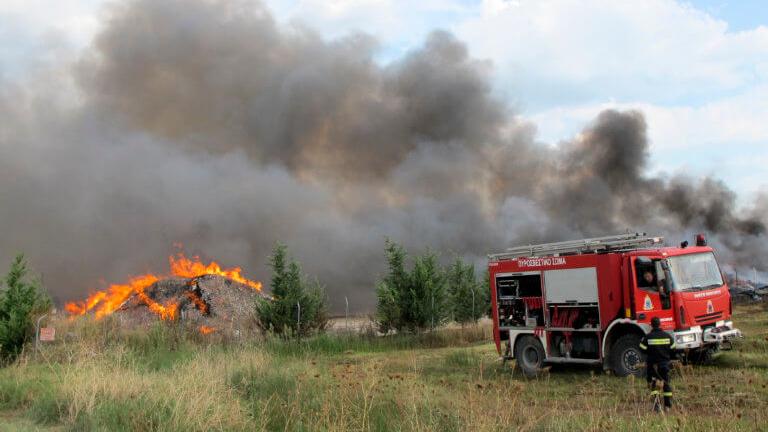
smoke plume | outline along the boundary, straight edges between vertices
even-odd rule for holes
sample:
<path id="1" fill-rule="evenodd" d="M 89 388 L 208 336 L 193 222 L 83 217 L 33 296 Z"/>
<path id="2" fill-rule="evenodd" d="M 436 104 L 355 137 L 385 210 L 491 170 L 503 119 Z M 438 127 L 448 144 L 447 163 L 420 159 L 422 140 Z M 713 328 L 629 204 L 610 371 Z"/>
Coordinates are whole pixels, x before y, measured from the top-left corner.
<path id="1" fill-rule="evenodd" d="M 189 252 L 243 267 L 250 276 L 268 281 L 267 258 L 275 241 L 284 242 L 310 273 L 326 285 L 334 305 L 343 304 L 346 295 L 355 310 L 371 309 L 374 282 L 383 269 L 383 243 L 386 236 L 419 251 L 427 247 L 481 262 L 484 255 L 518 243 L 576 238 L 637 229 L 681 239 L 699 231 L 708 232 L 726 262 L 765 270 L 767 200 L 762 196 L 751 209 L 736 209 L 736 194 L 716 178 L 650 177 L 647 126 L 641 112 L 604 111 L 574 139 L 551 147 L 536 141 L 535 127 L 521 120 L 491 91 L 489 63 L 472 58 L 465 45 L 446 32 L 432 32 L 420 47 L 385 65 L 375 62 L 376 40 L 361 33 L 330 41 L 301 25 L 279 26 L 260 3 L 245 1 L 134 0 L 112 5 L 93 44 L 76 61 L 52 65 L 23 81 L 0 80 L 0 225 L 3 229 L 0 262 L 8 262 L 13 252 L 26 251 L 48 287 L 60 300 L 82 297 L 102 280 L 115 281 L 142 271 L 162 269 L 175 243 L 181 242 Z"/>

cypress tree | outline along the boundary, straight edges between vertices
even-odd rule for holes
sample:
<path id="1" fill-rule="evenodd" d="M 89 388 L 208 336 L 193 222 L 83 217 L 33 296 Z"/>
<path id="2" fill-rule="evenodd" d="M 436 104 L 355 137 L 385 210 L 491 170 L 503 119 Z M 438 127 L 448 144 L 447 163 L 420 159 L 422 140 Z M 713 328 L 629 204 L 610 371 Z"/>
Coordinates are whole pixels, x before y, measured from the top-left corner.
<path id="1" fill-rule="evenodd" d="M 435 254 L 429 251 L 414 259 L 413 267 L 409 273 L 405 264 L 407 255 L 403 247 L 387 239 L 385 247 L 385 253 L 388 264 L 388 272 L 377 285 L 377 318 L 380 330 L 385 333 L 391 330 L 404 331 L 418 331 L 440 325 L 446 321 L 450 313 L 449 303 L 446 293 L 445 277 Z"/>
<path id="2" fill-rule="evenodd" d="M 314 332 L 324 330 L 327 324 L 327 298 L 323 287 L 318 281 L 308 281 L 297 262 L 289 258 L 286 246 L 278 243 L 275 247 L 269 261 L 272 272 L 271 282 L 272 298 L 268 299 L 261 298 L 257 300 L 256 312 L 261 328 L 265 331 L 270 331 L 286 337 L 293 335 L 305 336 Z"/>
<path id="3" fill-rule="evenodd" d="M 474 323 L 485 314 L 487 298 L 486 291 L 482 284 L 476 279 L 474 266 L 469 263 L 465 263 L 458 257 L 447 269 L 448 290 L 450 295 L 452 316 L 453 320 L 463 325 L 469 323 Z"/>
<path id="4" fill-rule="evenodd" d="M 14 260 L 8 273 L 5 278 L 5 289 L 0 290 L 0 360 L 6 362 L 14 360 L 20 353 L 25 343 L 34 336 L 34 317 L 43 313 L 50 308 L 51 304 L 50 298 L 42 290 L 37 281 L 31 281 L 27 279 L 28 269 L 24 256 L 20 253 Z"/>

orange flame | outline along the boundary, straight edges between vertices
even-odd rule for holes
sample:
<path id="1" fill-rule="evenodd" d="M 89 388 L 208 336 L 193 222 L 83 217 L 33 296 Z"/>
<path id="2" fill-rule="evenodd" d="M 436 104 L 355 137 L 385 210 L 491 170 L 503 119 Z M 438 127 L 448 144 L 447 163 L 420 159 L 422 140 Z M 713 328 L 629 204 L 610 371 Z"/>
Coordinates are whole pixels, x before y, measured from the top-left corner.
<path id="1" fill-rule="evenodd" d="M 82 315 L 91 310 L 95 310 L 95 317 L 98 319 L 110 314 L 119 308 L 132 294 L 136 293 L 144 296 L 143 291 L 154 283 L 158 281 L 158 277 L 152 274 L 146 274 L 131 278 L 127 284 L 111 284 L 107 290 L 97 292 L 90 296 L 85 301 L 78 303 L 69 303 L 65 304 L 65 310 L 71 314 L 76 315 Z"/>
<path id="2" fill-rule="evenodd" d="M 252 281 L 242 276 L 242 271 L 240 267 L 234 267 L 230 269 L 222 269 L 220 265 L 214 261 L 206 265 L 201 262 L 199 257 L 195 256 L 191 259 L 187 258 L 180 251 L 175 257 L 170 255 L 169 260 L 172 275 L 180 277 L 191 278 L 206 274 L 219 275 L 248 286 L 261 292 L 262 286 L 261 282 Z"/>
<path id="3" fill-rule="evenodd" d="M 199 328 L 200 333 L 204 335 L 206 335 L 216 331 L 216 328 L 207 326 L 205 325 L 201 325 Z"/>
<path id="4" fill-rule="evenodd" d="M 175 320 L 178 303 L 170 303 L 167 305 L 163 305 L 155 301 L 150 298 L 142 291 L 138 291 L 136 294 L 149 308 L 153 312 L 158 315 L 161 319 L 166 320 Z"/>
<path id="5" fill-rule="evenodd" d="M 128 284 L 112 284 L 105 290 L 96 292 L 83 301 L 66 303 L 64 307 L 67 312 L 72 315 L 83 315 L 90 311 L 94 311 L 94 316 L 98 319 L 110 314 L 121 307 L 126 300 L 135 295 L 163 320 L 175 320 L 178 309 L 178 303 L 161 304 L 151 299 L 143 291 L 162 278 L 151 273 L 130 278 Z M 208 264 L 204 264 L 197 255 L 190 259 L 180 252 L 173 256 L 169 256 L 170 274 L 165 277 L 173 276 L 187 278 L 192 278 L 209 274 L 222 276 L 248 286 L 260 292 L 263 285 L 259 282 L 250 280 L 242 276 L 242 270 L 238 267 L 224 269 L 214 261 Z M 193 293 L 187 293 L 202 313 L 207 313 L 207 305 Z"/>
<path id="6" fill-rule="evenodd" d="M 208 306 L 201 298 L 191 291 L 186 291 L 186 295 L 197 307 L 201 314 L 206 315 L 208 312 Z"/>

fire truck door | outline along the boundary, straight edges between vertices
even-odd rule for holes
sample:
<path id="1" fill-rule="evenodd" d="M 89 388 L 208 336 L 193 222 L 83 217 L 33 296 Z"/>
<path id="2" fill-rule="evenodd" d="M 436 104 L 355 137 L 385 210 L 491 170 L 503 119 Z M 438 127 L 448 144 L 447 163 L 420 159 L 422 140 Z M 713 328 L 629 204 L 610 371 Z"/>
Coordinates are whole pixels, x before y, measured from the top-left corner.
<path id="1" fill-rule="evenodd" d="M 642 257 L 638 257 L 633 261 L 634 279 L 634 293 L 636 317 L 639 322 L 649 322 L 655 316 L 659 317 L 663 323 L 669 321 L 672 316 L 671 300 L 671 296 L 665 292 L 663 280 L 665 277 L 658 260 L 652 260 Z"/>

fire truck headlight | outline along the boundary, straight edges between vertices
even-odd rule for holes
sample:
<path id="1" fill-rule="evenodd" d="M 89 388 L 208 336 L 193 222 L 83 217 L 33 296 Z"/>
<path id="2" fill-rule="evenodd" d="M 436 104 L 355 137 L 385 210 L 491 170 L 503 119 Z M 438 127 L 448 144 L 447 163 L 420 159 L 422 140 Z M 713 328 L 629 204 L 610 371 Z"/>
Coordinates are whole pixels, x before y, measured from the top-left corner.
<path id="1" fill-rule="evenodd" d="M 696 338 L 694 334 L 688 334 L 684 335 L 680 335 L 676 336 L 676 343 L 688 343 L 693 342 L 697 339 Z"/>

